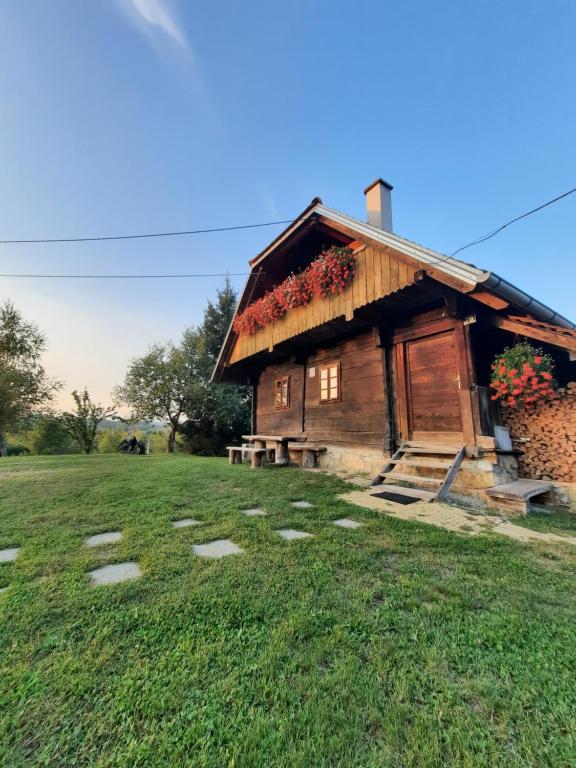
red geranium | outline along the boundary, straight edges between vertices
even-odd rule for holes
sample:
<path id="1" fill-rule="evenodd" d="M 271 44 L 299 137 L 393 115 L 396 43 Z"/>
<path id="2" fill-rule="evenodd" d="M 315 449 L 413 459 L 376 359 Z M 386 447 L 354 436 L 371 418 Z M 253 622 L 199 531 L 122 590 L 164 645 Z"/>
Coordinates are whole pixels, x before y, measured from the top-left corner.
<path id="1" fill-rule="evenodd" d="M 511 407 L 519 405 L 534 406 L 540 403 L 557 397 L 556 390 L 557 386 L 553 375 L 554 363 L 551 357 L 527 342 L 522 342 L 504 350 L 496 359 L 492 365 L 492 378 L 490 386 L 494 391 L 491 400 L 499 400 Z M 510 389 L 510 379 L 514 388 Z M 518 376 L 519 370 L 523 373 Z"/>
<path id="2" fill-rule="evenodd" d="M 238 335 L 251 335 L 282 317 L 289 310 L 310 303 L 315 296 L 322 297 L 338 294 L 350 285 L 355 275 L 356 260 L 353 252 L 348 248 L 332 247 L 321 253 L 303 272 L 290 276 L 275 288 L 254 302 L 235 318 L 233 328 Z"/>

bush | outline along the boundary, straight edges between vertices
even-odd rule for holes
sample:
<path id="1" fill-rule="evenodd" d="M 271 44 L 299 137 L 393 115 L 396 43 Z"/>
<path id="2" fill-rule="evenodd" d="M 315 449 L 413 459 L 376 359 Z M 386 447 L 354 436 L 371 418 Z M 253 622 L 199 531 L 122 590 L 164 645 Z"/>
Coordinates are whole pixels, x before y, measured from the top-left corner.
<path id="1" fill-rule="evenodd" d="M 8 444 L 6 450 L 6 456 L 17 456 L 28 455 L 30 454 L 30 450 L 27 446 L 23 445 L 18 445 Z"/>

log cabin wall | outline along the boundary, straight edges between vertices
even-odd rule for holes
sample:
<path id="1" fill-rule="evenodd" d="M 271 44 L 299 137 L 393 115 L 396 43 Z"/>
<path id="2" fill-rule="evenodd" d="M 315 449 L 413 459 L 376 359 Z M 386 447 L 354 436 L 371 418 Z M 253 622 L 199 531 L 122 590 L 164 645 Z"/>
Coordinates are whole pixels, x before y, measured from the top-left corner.
<path id="1" fill-rule="evenodd" d="M 309 440 L 345 446 L 362 446 L 381 449 L 388 449 L 389 424 L 384 354 L 382 349 L 378 347 L 378 336 L 370 331 L 329 347 L 319 349 L 307 359 L 305 397 L 305 432 Z M 340 400 L 333 402 L 320 402 L 320 366 L 338 361 L 340 365 Z"/>
<path id="2" fill-rule="evenodd" d="M 256 421 L 255 428 L 257 433 L 273 435 L 299 435 L 302 431 L 302 410 L 304 375 L 304 366 L 295 364 L 281 364 L 267 367 L 261 374 L 257 386 L 256 409 Z M 275 405 L 275 384 L 277 380 L 286 376 L 290 376 L 290 395 L 288 408 L 277 409 Z"/>

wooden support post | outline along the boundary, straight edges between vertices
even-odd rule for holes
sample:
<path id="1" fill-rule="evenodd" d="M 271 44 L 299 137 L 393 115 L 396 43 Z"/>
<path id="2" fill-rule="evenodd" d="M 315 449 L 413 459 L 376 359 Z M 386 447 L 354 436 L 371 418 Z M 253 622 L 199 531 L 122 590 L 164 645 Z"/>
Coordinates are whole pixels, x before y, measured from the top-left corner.
<path id="1" fill-rule="evenodd" d="M 455 326 L 454 331 L 454 336 L 456 355 L 456 362 L 459 378 L 460 400 L 463 438 L 467 448 L 473 451 L 476 443 L 475 438 L 475 427 L 471 389 L 471 379 L 469 367 L 468 348 L 468 337 L 464 329 L 462 322 L 458 321 Z"/>
<path id="2" fill-rule="evenodd" d="M 284 465 L 288 463 L 288 453 L 286 444 L 282 442 L 278 442 L 276 446 L 275 451 L 275 464 L 280 465 Z"/>
<path id="3" fill-rule="evenodd" d="M 316 464 L 315 459 L 315 450 L 308 450 L 304 449 L 302 453 L 303 457 L 302 460 L 302 466 L 305 468 L 314 468 Z"/>

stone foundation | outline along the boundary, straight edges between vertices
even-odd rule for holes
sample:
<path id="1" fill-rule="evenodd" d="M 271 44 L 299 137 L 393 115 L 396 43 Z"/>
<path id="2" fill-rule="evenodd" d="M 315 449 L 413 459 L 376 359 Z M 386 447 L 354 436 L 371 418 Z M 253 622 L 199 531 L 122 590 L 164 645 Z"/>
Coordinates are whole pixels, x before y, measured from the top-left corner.
<path id="1" fill-rule="evenodd" d="M 389 455 L 383 451 L 360 446 L 356 447 L 346 447 L 323 444 L 328 449 L 319 455 L 319 468 L 329 472 L 346 473 L 364 475 L 374 477 L 381 471 Z"/>

